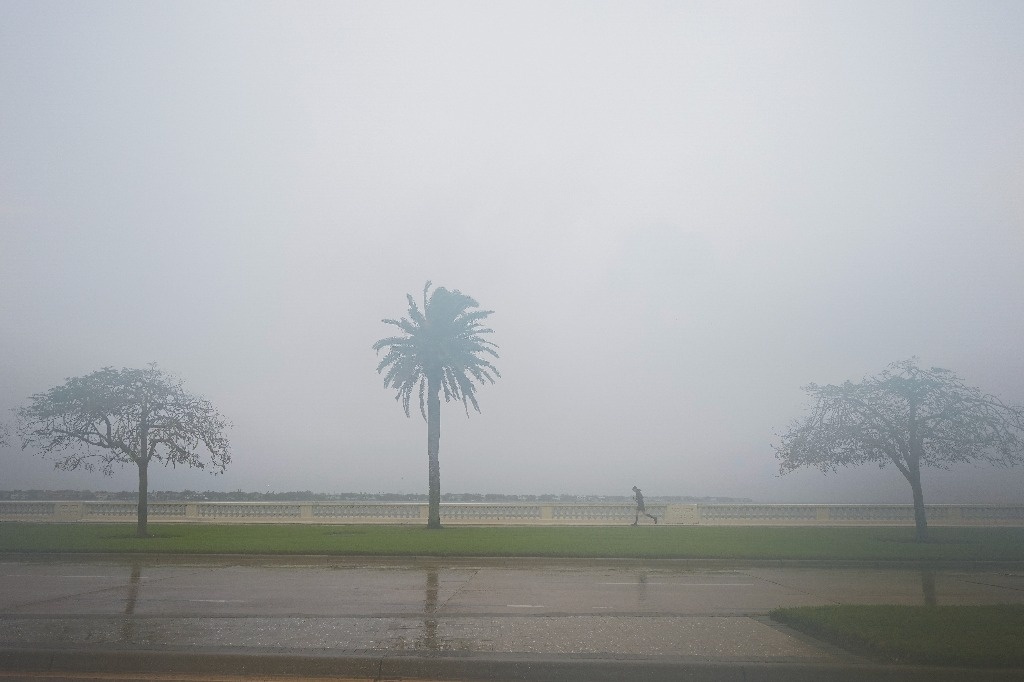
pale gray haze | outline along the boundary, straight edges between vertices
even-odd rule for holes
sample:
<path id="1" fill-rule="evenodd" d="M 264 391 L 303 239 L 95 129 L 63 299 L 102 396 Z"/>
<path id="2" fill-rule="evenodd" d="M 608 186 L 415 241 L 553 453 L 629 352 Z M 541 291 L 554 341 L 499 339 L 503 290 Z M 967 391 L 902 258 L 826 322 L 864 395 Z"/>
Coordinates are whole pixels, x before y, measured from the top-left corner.
<path id="1" fill-rule="evenodd" d="M 0 420 L 30 395 L 102 367 L 143 367 L 154 360 L 230 418 L 233 461 L 223 476 L 190 470 L 150 470 L 150 489 L 427 492 L 426 425 L 417 412 L 407 419 L 375 369 L 374 341 L 393 332 L 380 319 L 405 315 L 407 292 L 419 297 L 425 281 L 472 295 L 491 315 L 502 378 L 479 389 L 480 415 L 449 403 L 443 410 L 440 461 L 443 492 L 624 494 L 750 497 L 758 501 L 910 503 L 910 490 L 897 470 L 872 468 L 779 476 L 771 443 L 806 406 L 802 385 L 859 380 L 907 357 L 954 370 L 969 383 L 1011 402 L 1024 402 L 1024 3 L 1018 2 L 299 2 L 0 2 Z M 969 467 L 924 473 L 926 502 L 1022 502 L 1024 470 Z M 114 476 L 61 472 L 14 442 L 0 450 L 0 488 L 135 489 L 134 466 Z"/>

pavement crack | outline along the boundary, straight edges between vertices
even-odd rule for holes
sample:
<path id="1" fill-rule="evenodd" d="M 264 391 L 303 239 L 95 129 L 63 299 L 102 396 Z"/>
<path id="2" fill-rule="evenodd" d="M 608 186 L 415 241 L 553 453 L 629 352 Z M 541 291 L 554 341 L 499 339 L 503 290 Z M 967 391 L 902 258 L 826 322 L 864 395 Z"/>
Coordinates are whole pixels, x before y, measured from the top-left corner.
<path id="1" fill-rule="evenodd" d="M 447 611 L 448 603 L 461 594 L 479 574 L 481 569 L 477 568 L 473 568 L 470 576 L 465 580 L 445 599 L 437 607 L 435 611 L 432 615 L 440 615 L 442 612 Z"/>
<path id="2" fill-rule="evenodd" d="M 787 590 L 791 590 L 805 596 L 812 597 L 819 597 L 819 595 L 813 592 L 801 589 L 789 584 L 747 572 L 741 572 L 741 574 L 749 576 L 751 579 L 760 581 L 783 588 Z M 825 600 L 833 604 L 838 604 L 841 602 L 831 599 L 827 599 Z"/>
<path id="3" fill-rule="evenodd" d="M 970 580 L 961 578 L 960 580 L 966 583 L 988 587 L 1017 591 L 1024 591 L 1024 587 L 1017 587 L 997 584 L 989 582 L 977 580 Z"/>

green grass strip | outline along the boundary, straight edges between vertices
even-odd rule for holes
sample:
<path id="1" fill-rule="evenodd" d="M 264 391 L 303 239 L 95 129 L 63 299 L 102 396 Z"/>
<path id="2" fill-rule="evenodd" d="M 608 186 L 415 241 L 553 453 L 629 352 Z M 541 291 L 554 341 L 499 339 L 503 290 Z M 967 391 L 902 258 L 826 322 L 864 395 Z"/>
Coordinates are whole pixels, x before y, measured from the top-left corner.
<path id="1" fill-rule="evenodd" d="M 211 553 L 469 557 L 668 558 L 679 559 L 909 561 L 1024 561 L 1024 528 L 932 528 L 929 543 L 914 543 L 912 528 L 733 527 L 631 526 L 599 527 L 450 527 L 437 531 L 418 526 L 150 524 L 150 538 L 135 538 L 133 524 L 0 523 L 0 552 L 56 553 L 61 552 L 207 554 Z"/>
<path id="2" fill-rule="evenodd" d="M 803 632 L 851 651 L 885 662 L 982 667 L 1024 667 L 1024 605 L 1018 605 L 940 606 L 845 605 L 821 607 L 803 607 L 780 609 L 770 612 L 771 618 Z"/>

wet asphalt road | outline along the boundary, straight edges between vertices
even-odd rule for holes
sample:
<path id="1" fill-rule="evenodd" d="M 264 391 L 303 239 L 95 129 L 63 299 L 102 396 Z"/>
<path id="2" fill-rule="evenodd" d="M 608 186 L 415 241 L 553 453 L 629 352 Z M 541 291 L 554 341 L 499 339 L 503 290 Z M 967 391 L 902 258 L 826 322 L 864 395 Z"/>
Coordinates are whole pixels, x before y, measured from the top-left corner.
<path id="1" fill-rule="evenodd" d="M 679 562 L 492 560 L 368 560 L 289 556 L 285 558 L 8 559 L 0 561 L 0 649 L 11 651 L 37 649 L 113 652 L 269 653 L 323 656 L 438 655 L 491 658 L 498 656 L 684 662 L 838 664 L 859 662 L 856 658 L 771 623 L 765 615 L 775 607 L 842 603 L 941 604 L 1024 603 L 1024 571 L 1007 569 L 943 570 L 754 566 L 710 567 Z"/>

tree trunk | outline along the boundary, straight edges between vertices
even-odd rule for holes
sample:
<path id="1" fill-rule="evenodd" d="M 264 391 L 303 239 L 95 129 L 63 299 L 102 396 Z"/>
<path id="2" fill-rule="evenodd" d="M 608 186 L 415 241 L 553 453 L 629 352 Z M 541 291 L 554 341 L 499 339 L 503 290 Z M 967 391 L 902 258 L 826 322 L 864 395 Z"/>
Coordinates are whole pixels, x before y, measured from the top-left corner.
<path id="1" fill-rule="evenodd" d="M 920 464 L 924 454 L 924 443 L 917 419 L 917 400 L 911 396 L 908 400 L 909 451 L 906 457 L 908 480 L 911 486 L 913 494 L 916 533 L 915 538 L 917 542 L 925 542 L 927 538 L 927 525 L 920 471 Z"/>
<path id="2" fill-rule="evenodd" d="M 910 476 L 908 477 L 913 493 L 915 524 L 916 530 L 915 539 L 919 542 L 923 542 L 927 540 L 927 523 L 920 474 L 920 467 L 916 462 L 912 462 L 909 467 Z"/>
<path id="3" fill-rule="evenodd" d="M 427 528 L 432 529 L 440 529 L 440 474 L 439 467 L 440 411 L 439 384 L 432 380 L 428 380 L 428 401 L 427 406 L 428 438 L 428 519 Z"/>
<path id="4" fill-rule="evenodd" d="M 137 537 L 143 538 L 148 536 L 147 524 L 148 520 L 148 461 L 142 460 L 137 462 L 139 471 L 138 509 L 137 524 Z"/>

